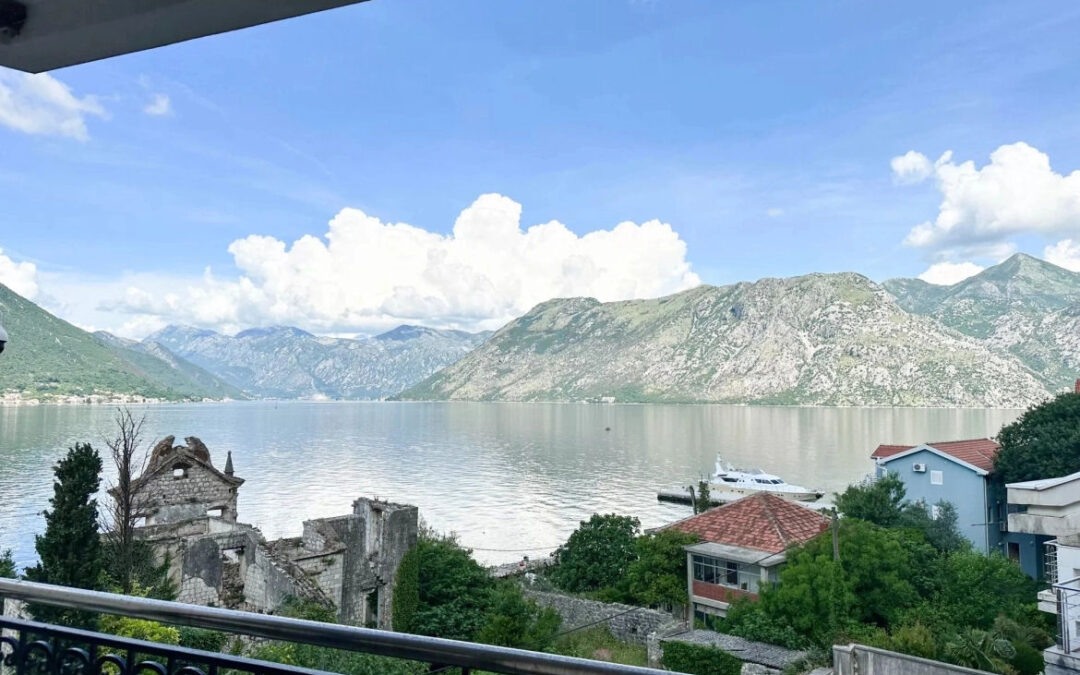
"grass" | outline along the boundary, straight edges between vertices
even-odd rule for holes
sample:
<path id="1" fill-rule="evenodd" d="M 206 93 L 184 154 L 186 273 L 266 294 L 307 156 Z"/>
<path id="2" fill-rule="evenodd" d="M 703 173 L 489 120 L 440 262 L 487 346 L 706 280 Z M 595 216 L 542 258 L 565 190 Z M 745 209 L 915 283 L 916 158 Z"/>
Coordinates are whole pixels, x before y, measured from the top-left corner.
<path id="1" fill-rule="evenodd" d="M 549 650 L 560 655 L 607 661 L 623 665 L 648 666 L 647 649 L 643 646 L 627 644 L 616 639 L 607 627 L 601 625 L 559 637 Z"/>

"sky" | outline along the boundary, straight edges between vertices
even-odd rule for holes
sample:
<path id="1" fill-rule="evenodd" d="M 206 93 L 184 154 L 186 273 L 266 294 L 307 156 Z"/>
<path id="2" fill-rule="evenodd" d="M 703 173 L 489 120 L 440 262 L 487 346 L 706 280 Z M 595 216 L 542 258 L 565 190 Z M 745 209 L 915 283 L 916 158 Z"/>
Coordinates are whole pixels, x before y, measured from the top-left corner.
<path id="1" fill-rule="evenodd" d="M 718 2 L 714 0 L 372 0 L 346 8 L 33 76 L 0 69 L 0 282 L 81 327 L 140 338 L 172 322 L 228 331 L 285 323 L 328 335 L 372 334 L 405 323 L 472 329 L 492 329 L 551 297 L 584 295 L 605 301 L 659 296 L 695 286 L 819 272 L 856 271 L 878 281 L 901 275 L 952 284 L 1019 251 L 1080 271 L 1080 4 L 1053 2 Z"/>

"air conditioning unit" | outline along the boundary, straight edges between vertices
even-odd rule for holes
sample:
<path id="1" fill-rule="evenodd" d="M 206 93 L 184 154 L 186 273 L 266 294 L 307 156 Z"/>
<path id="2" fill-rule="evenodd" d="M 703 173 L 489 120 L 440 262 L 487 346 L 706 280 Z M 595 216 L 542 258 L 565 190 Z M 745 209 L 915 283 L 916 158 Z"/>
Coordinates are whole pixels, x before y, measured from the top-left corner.
<path id="1" fill-rule="evenodd" d="M 925 463 L 914 463 L 912 471 L 919 473 L 924 473 L 927 471 L 927 467 Z"/>

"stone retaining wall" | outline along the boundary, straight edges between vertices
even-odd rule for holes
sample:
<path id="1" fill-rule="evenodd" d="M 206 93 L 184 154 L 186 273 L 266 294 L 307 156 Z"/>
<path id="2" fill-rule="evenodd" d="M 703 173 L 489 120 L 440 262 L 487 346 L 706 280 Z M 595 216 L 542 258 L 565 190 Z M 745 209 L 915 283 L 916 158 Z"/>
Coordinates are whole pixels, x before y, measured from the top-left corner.
<path id="1" fill-rule="evenodd" d="M 563 619 L 563 630 L 597 622 L 606 624 L 615 638 L 628 643 L 646 645 L 648 636 L 673 621 L 672 615 L 666 612 L 614 603 L 605 603 L 557 593 L 529 590 L 524 590 L 525 596 L 535 600 L 542 606 L 553 608 Z"/>

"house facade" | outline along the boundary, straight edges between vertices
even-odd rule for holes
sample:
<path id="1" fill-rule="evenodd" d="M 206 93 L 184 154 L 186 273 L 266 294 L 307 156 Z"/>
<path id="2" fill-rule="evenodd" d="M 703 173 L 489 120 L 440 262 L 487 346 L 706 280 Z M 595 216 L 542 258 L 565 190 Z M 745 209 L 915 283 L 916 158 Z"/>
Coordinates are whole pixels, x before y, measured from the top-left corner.
<path id="1" fill-rule="evenodd" d="M 972 543 L 974 549 L 985 554 L 1003 550 L 1003 531 L 1005 523 L 1005 496 L 994 488 L 990 478 L 993 468 L 993 459 L 1000 446 L 990 438 L 930 443 L 914 446 L 880 445 L 871 456 L 875 461 L 875 475 L 880 478 L 889 473 L 896 475 L 904 483 L 908 499 L 912 501 L 924 501 L 934 513 L 934 506 L 943 501 L 951 503 L 956 508 L 959 531 Z"/>
<path id="2" fill-rule="evenodd" d="M 819 535 L 829 527 L 830 519 L 808 507 L 767 493 L 759 493 L 677 522 L 667 527 L 700 537 L 699 543 L 685 547 L 687 558 L 687 584 L 694 618 L 708 625 L 716 617 L 724 617 L 731 603 L 741 598 L 756 600 L 761 589 L 777 581 L 780 568 L 786 560 L 786 551 Z"/>

